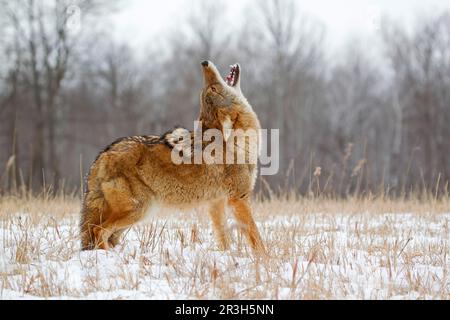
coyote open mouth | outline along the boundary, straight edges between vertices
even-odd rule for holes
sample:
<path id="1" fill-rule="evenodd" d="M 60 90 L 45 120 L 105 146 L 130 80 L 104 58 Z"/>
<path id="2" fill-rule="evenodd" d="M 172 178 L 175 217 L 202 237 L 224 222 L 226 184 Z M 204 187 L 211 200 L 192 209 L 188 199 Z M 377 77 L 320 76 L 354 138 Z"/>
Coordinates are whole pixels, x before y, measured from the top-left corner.
<path id="1" fill-rule="evenodd" d="M 229 86 L 234 87 L 237 85 L 239 79 L 240 73 L 240 69 L 238 64 L 235 64 L 230 66 L 230 72 L 228 76 L 225 79 L 226 82 Z"/>

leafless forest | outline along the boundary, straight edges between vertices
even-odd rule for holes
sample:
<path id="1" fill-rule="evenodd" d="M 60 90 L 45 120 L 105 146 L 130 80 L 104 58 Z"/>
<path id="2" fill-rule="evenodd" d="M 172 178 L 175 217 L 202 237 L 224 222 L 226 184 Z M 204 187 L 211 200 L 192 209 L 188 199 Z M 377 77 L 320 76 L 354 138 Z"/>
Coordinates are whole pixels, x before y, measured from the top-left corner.
<path id="1" fill-rule="evenodd" d="M 355 39 L 340 52 L 331 52 L 324 43 L 328 32 L 320 23 L 294 11 L 295 1 L 263 1 L 244 14 L 245 21 L 231 27 L 223 18 L 224 7 L 219 2 L 205 1 L 194 5 L 183 21 L 167 21 L 167 33 L 149 37 L 145 51 L 138 54 L 126 43 L 113 38 L 104 23 L 113 12 L 126 6 L 126 2 L 102 1 L 78 1 L 83 20 L 79 31 L 71 25 L 72 11 L 65 0 L 0 0 L 0 194 L 24 188 L 38 190 L 43 186 L 52 186 L 53 190 L 78 191 L 83 176 L 99 151 L 118 137 L 135 134 L 161 133 L 177 124 L 192 128 L 199 109 L 198 96 L 202 82 L 199 63 L 206 58 L 216 62 L 225 74 L 228 64 L 239 62 L 243 68 L 243 91 L 259 115 L 263 128 L 280 128 L 281 167 L 278 175 L 264 178 L 258 187 L 263 191 L 294 190 L 303 194 L 320 193 L 341 196 L 383 192 L 395 196 L 423 190 L 446 194 L 450 171 L 450 12 L 438 12 L 417 18 L 411 30 L 387 17 L 379 25 L 379 41 L 371 47 Z M 374 60 L 373 53 L 380 45 L 382 55 Z"/>

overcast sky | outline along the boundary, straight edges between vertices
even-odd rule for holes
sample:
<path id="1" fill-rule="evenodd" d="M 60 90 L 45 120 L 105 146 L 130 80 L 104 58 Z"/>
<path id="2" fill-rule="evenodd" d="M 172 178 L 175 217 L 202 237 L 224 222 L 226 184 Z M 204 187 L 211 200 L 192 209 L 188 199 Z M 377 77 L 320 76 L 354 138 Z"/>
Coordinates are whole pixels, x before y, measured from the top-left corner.
<path id="1" fill-rule="evenodd" d="M 377 34 L 377 23 L 383 14 L 408 24 L 418 15 L 425 12 L 433 12 L 444 9 L 450 9 L 450 0 L 322 0 L 298 0 L 298 10 L 322 22 L 326 29 L 326 37 L 328 44 L 334 47 L 338 47 L 355 36 L 369 39 Z M 114 27 L 116 36 L 129 42 L 134 46 L 147 45 L 153 34 L 161 34 L 175 23 L 185 16 L 186 12 L 190 10 L 195 0 L 129 0 L 124 2 L 123 8 L 114 16 Z M 259 0 L 229 0 L 225 2 L 228 7 L 228 12 L 244 12 L 244 8 L 255 4 Z M 238 19 L 242 21 L 242 16 Z"/>

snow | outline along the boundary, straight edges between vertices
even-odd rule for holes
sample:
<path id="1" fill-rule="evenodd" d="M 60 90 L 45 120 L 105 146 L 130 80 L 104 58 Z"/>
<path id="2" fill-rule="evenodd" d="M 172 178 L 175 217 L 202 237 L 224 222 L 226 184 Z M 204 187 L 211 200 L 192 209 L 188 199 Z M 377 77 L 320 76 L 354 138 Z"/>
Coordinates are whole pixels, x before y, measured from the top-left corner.
<path id="1" fill-rule="evenodd" d="M 0 299 L 220 299 L 224 298 L 291 299 L 448 299 L 450 295 L 450 282 L 448 275 L 450 263 L 449 214 L 418 214 L 410 213 L 362 214 L 326 213 L 270 214 L 257 220 L 270 256 L 267 262 L 255 259 L 233 221 L 229 220 L 232 247 L 226 252 L 218 251 L 207 218 L 181 214 L 167 215 L 131 229 L 122 243 L 110 251 L 79 251 L 78 218 L 75 214 L 61 218 L 35 217 L 25 213 L 16 213 L 0 220 Z"/>

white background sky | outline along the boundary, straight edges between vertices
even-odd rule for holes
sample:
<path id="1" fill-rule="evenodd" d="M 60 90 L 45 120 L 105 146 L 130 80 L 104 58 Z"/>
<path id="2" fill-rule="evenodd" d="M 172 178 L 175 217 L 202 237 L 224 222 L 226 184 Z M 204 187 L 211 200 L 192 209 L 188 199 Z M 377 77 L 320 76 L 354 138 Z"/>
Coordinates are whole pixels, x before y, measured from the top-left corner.
<path id="1" fill-rule="evenodd" d="M 304 13 L 322 22 L 326 29 L 326 37 L 328 44 L 334 47 L 339 47 L 354 36 L 369 39 L 375 36 L 378 32 L 376 26 L 381 16 L 385 15 L 405 23 L 410 23 L 414 18 L 423 13 L 432 12 L 443 9 L 450 9 L 450 0 L 333 0 L 297 0 L 299 11 Z M 165 30 L 174 26 L 192 7 L 197 0 L 129 0 L 124 2 L 123 6 L 114 17 L 114 31 L 117 37 L 128 42 L 133 46 L 147 45 L 154 34 L 163 35 Z M 228 7 L 228 12 L 237 12 L 241 13 L 236 23 L 240 23 L 243 18 L 243 10 L 253 3 L 253 5 L 259 0 L 229 0 L 225 2 Z"/>

